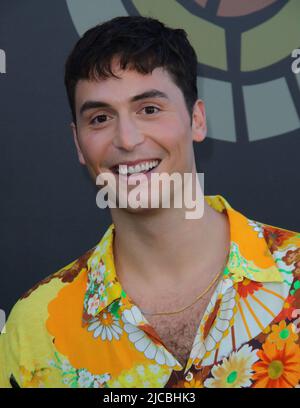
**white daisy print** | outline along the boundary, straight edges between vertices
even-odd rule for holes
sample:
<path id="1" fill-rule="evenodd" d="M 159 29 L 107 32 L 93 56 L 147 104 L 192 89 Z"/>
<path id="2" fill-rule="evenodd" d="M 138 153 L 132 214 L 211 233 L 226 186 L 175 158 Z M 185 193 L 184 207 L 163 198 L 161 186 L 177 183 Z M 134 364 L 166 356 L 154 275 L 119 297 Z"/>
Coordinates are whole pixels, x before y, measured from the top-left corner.
<path id="1" fill-rule="evenodd" d="M 92 319 L 89 324 L 88 331 L 93 332 L 93 338 L 101 337 L 103 341 L 107 340 L 110 341 L 114 338 L 117 340 L 119 340 L 123 330 L 120 326 L 119 319 L 112 314 L 108 308 L 108 311 L 104 311 L 97 316 L 97 317 Z"/>
<path id="2" fill-rule="evenodd" d="M 176 359 L 167 351 L 163 345 L 158 344 L 154 343 L 146 333 L 137 326 L 138 325 L 145 321 L 139 309 L 135 305 L 130 309 L 126 309 L 122 314 L 122 319 L 124 323 L 124 329 L 128 334 L 128 338 L 134 345 L 136 349 L 144 354 L 148 359 L 153 360 L 157 363 L 161 365 L 166 365 L 170 367 L 174 367 L 178 364 Z"/>

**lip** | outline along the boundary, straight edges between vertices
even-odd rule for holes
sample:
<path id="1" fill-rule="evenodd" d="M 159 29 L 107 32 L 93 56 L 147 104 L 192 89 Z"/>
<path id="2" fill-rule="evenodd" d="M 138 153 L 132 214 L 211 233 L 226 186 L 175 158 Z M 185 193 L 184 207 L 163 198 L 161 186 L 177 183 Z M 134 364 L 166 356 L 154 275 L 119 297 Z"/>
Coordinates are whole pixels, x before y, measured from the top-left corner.
<path id="1" fill-rule="evenodd" d="M 109 168 L 113 171 L 117 166 L 122 165 L 132 166 L 136 165 L 140 163 L 147 162 L 156 161 L 157 159 L 160 163 L 162 159 L 158 158 L 145 158 L 147 159 L 142 159 L 134 161 L 126 161 L 120 162 L 117 164 Z"/>

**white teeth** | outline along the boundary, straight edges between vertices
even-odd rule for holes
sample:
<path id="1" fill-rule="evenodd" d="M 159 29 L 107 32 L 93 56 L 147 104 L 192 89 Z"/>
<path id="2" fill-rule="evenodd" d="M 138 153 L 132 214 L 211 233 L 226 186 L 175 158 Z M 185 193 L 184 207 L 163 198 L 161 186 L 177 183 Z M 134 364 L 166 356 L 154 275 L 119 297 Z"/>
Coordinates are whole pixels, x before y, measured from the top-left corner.
<path id="1" fill-rule="evenodd" d="M 157 166 L 159 162 L 158 160 L 154 160 L 156 161 L 146 162 L 142 163 L 135 166 L 128 166 L 123 164 L 118 166 L 117 168 L 117 172 L 124 175 L 129 174 L 139 173 L 143 171 L 147 171 Z"/>
<path id="2" fill-rule="evenodd" d="M 119 173 L 122 174 L 126 175 L 127 173 L 126 165 L 120 165 L 119 168 Z"/>

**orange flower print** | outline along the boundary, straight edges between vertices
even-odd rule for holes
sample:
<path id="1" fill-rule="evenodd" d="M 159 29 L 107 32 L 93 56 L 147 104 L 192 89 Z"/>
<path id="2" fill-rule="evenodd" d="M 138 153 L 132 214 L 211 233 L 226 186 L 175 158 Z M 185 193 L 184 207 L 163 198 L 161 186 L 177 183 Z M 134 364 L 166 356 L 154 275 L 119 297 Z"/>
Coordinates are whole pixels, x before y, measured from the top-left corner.
<path id="1" fill-rule="evenodd" d="M 261 286 L 262 288 L 262 284 L 258 282 L 252 281 L 246 278 L 244 278 L 243 281 L 239 282 L 238 283 L 237 290 L 241 298 L 245 298 L 250 294 L 252 294 L 258 290 Z"/>
<path id="2" fill-rule="evenodd" d="M 264 226 L 264 236 L 267 242 L 269 248 L 272 253 L 280 247 L 284 241 L 293 236 L 292 232 L 285 231 L 275 228 L 273 228 L 269 226 Z"/>
<path id="3" fill-rule="evenodd" d="M 294 326 L 292 323 L 287 326 L 285 321 L 283 320 L 278 324 L 280 325 L 272 325 L 272 333 L 269 335 L 267 340 L 276 345 L 278 350 L 282 350 L 283 349 L 285 345 L 293 343 L 298 340 L 298 336 L 293 328 Z"/>
<path id="4" fill-rule="evenodd" d="M 253 365 L 254 374 L 251 379 L 255 381 L 252 387 L 255 388 L 292 388 L 296 386 L 300 380 L 300 350 L 299 345 L 292 343 L 286 343 L 281 351 L 277 349 L 276 344 L 267 341 L 257 353 L 257 355 L 261 360 Z"/>
<path id="5" fill-rule="evenodd" d="M 294 304 L 295 298 L 295 297 L 291 295 L 285 300 L 285 302 L 283 308 L 279 314 L 274 320 L 275 323 L 277 323 L 281 321 L 282 320 L 288 319 L 291 320 L 293 316 L 292 316 L 294 309 L 293 302 Z"/>

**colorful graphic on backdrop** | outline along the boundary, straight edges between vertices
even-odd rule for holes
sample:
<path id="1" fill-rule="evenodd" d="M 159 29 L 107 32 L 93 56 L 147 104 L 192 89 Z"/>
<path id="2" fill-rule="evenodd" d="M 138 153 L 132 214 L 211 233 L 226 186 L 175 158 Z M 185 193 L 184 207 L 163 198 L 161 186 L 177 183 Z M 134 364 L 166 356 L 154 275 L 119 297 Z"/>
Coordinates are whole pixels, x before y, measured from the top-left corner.
<path id="1" fill-rule="evenodd" d="M 204 100 L 207 109 L 208 137 L 229 142 L 245 143 L 257 141 L 277 136 L 283 136 L 300 128 L 300 74 L 294 74 L 291 69 L 292 60 L 291 55 L 293 49 L 300 48 L 300 26 L 299 22 L 300 6 L 299 0 L 255 0 L 249 1 L 223 0 L 112 0 L 104 3 L 103 0 L 66 0 L 70 15 L 77 32 L 81 35 L 92 26 L 117 16 L 136 15 L 150 16 L 158 19 L 172 27 L 181 27 L 186 30 L 198 57 L 198 85 L 199 97 Z"/>

